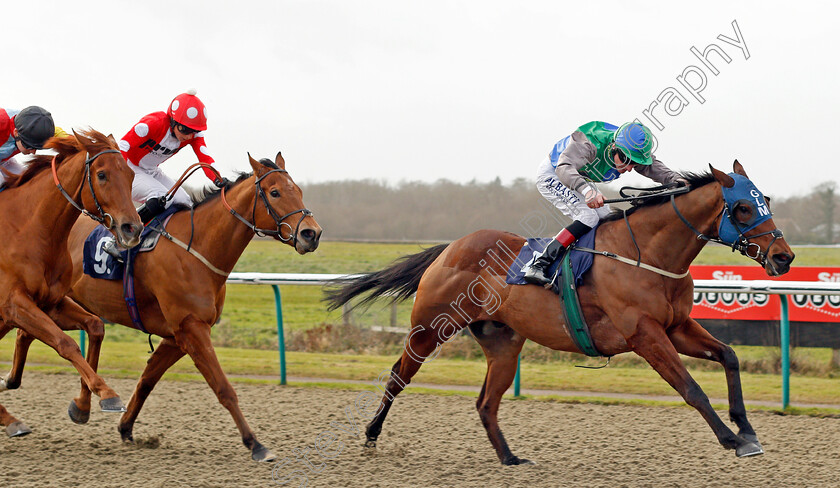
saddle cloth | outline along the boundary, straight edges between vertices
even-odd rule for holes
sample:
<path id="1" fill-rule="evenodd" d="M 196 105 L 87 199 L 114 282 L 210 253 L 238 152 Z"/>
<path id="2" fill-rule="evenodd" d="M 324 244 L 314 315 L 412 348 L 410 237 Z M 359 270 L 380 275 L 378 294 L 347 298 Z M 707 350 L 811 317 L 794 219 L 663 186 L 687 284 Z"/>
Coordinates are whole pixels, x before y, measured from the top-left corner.
<path id="1" fill-rule="evenodd" d="M 102 225 L 97 225 L 85 240 L 83 251 L 83 269 L 84 273 L 94 278 L 112 280 L 123 280 L 124 264 L 117 261 L 110 255 L 103 251 L 102 247 L 107 240 L 113 238 L 112 234 Z M 139 246 L 129 250 L 122 250 L 121 254 L 125 262 L 130 252 L 133 260 L 137 253 L 152 251 L 160 238 L 160 233 L 153 231 L 150 227 L 165 227 L 172 215 L 181 209 L 171 206 L 150 221 L 141 234 L 141 242 Z"/>
<path id="2" fill-rule="evenodd" d="M 533 261 L 534 255 L 542 252 L 552 238 L 528 238 L 507 273 L 506 284 L 526 284 L 524 278 L 524 268 Z M 570 256 L 571 263 L 575 278 L 575 285 L 582 285 L 583 277 L 593 264 L 594 255 L 587 252 L 577 251 L 573 249 Z M 577 243 L 578 246 L 593 249 L 598 225 L 589 232 L 580 238 Z M 547 274 L 553 276 L 558 273 L 563 256 L 562 254 L 550 267 Z"/>

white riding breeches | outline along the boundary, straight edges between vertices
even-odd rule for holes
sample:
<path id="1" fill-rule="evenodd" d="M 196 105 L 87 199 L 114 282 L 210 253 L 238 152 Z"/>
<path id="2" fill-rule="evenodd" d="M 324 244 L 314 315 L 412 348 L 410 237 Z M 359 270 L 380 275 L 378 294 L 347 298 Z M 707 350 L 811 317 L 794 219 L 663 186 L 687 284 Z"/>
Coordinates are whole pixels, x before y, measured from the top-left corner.
<path id="1" fill-rule="evenodd" d="M 128 164 L 135 174 L 132 186 L 132 198 L 135 202 L 142 203 L 149 199 L 164 196 L 176 182 L 163 173 L 159 168 L 151 169 L 146 169 L 132 164 Z M 174 194 L 174 198 L 167 203 L 167 208 L 174 203 L 192 207 L 192 199 L 181 186 Z"/>
<path id="2" fill-rule="evenodd" d="M 546 157 L 539 166 L 536 182 L 537 188 L 541 195 L 561 211 L 565 215 L 590 227 L 594 227 L 603 218 L 611 212 L 609 205 L 594 209 L 587 206 L 583 194 L 565 186 L 558 178 L 548 157 Z"/>
<path id="3" fill-rule="evenodd" d="M 13 157 L 4 162 L 0 163 L 0 168 L 11 174 L 17 175 L 22 173 L 26 168 L 25 166 L 16 161 L 17 160 Z M 4 186 L 6 181 L 6 177 L 1 170 L 0 173 L 0 187 Z"/>

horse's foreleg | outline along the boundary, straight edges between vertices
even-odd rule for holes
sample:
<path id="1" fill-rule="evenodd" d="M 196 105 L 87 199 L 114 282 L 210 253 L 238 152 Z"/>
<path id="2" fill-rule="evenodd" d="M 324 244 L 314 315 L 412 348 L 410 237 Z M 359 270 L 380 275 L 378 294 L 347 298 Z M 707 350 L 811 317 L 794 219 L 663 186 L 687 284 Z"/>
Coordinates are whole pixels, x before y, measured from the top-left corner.
<path id="1" fill-rule="evenodd" d="M 10 437 L 16 437 L 25 435 L 31 433 L 31 429 L 22 422 L 17 419 L 8 412 L 3 405 L 0 405 L 0 422 L 5 428 L 6 433 Z"/>
<path id="2" fill-rule="evenodd" d="M 172 338 L 163 338 L 149 359 L 141 377 L 129 402 L 126 411 L 122 416 L 118 427 L 122 440 L 128 442 L 133 441 L 133 425 L 145 401 L 165 372 L 187 353 L 180 349 Z"/>
<path id="3" fill-rule="evenodd" d="M 60 328 L 65 331 L 74 330 L 84 330 L 88 335 L 87 362 L 93 370 L 97 371 L 101 347 L 104 337 L 104 324 L 99 317 L 86 311 L 70 298 L 65 297 L 50 314 L 53 319 Z M 91 407 L 91 392 L 86 383 L 82 378 L 80 395 L 71 402 L 68 409 L 68 414 L 74 423 L 83 424 L 88 421 Z"/>
<path id="4" fill-rule="evenodd" d="M 626 340 L 634 351 L 642 357 L 683 397 L 686 403 L 698 410 L 701 415 L 707 422 L 723 446 L 728 449 L 735 449 L 738 457 L 755 455 L 764 453 L 761 447 L 738 436 L 722 421 L 712 407 L 707 396 L 686 369 L 672 343 L 661 325 L 650 319 L 643 317 L 638 324 L 635 333 Z"/>
<path id="5" fill-rule="evenodd" d="M 254 460 L 267 462 L 275 460 L 275 455 L 259 443 L 245 419 L 239 407 L 236 393 L 223 371 L 219 363 L 210 339 L 210 326 L 188 316 L 180 325 L 179 329 L 175 333 L 176 342 L 193 360 L 196 366 L 216 395 L 219 401 L 231 414 L 242 436 L 243 443 L 250 449 Z"/>
<path id="6" fill-rule="evenodd" d="M 31 429 L 8 412 L 3 405 L 0 405 L 0 425 L 4 425 L 7 435 L 10 437 L 22 436 L 31 433 Z M 2 339 L 13 327 L 0 319 L 0 339 Z M 0 378 L 0 391 L 7 390 L 7 378 Z M 18 382 L 13 388 L 20 386 Z M 11 372 L 8 376 L 12 376 Z M 17 347 L 16 352 L 17 355 Z"/>
<path id="7" fill-rule="evenodd" d="M 11 389 L 15 389 L 19 388 L 21 384 L 23 371 L 29 348 L 34 338 L 24 331 L 19 329 L 16 338 L 12 366 L 9 373 L 5 379 L 0 379 L 0 390 Z"/>
<path id="8" fill-rule="evenodd" d="M 14 328 L 6 322 L 0 318 L 0 340 L 4 337 Z M 6 385 L 6 377 L 0 377 L 0 391 L 4 391 L 4 390 L 8 389 Z"/>
<path id="9" fill-rule="evenodd" d="M 470 325 L 470 329 L 486 355 L 488 367 L 484 383 L 476 403 L 476 407 L 491 443 L 495 449 L 500 460 L 505 465 L 533 464 L 533 462 L 516 456 L 512 453 L 500 429 L 498 422 L 498 409 L 502 397 L 512 383 L 516 373 L 517 359 L 526 339 L 506 326 L 498 326 L 491 322 L 483 322 Z"/>
<path id="10" fill-rule="evenodd" d="M 375 447 L 378 437 L 381 433 L 383 423 L 395 398 L 410 382 L 424 362 L 440 343 L 436 330 L 419 326 L 412 329 L 409 334 L 405 349 L 400 359 L 393 365 L 389 380 L 386 385 L 384 394 L 377 411 L 373 418 L 366 427 L 366 447 Z"/>
<path id="11" fill-rule="evenodd" d="M 715 361 L 723 366 L 726 374 L 730 409 L 730 418 L 739 428 L 738 435 L 751 442 L 758 443 L 757 437 L 753 428 L 747 419 L 740 378 L 740 367 L 738 359 L 733 349 L 715 338 L 694 320 L 689 318 L 687 321 L 669 330 L 668 334 L 677 351 L 682 354 L 697 358 Z"/>
<path id="12" fill-rule="evenodd" d="M 13 291 L 10 298 L 11 306 L 8 311 L 9 319 L 21 329 L 52 348 L 62 357 L 72 363 L 93 393 L 100 397 L 100 406 L 103 411 L 125 411 L 122 403 L 118 396 L 90 366 L 82 355 L 78 345 L 71 337 L 61 331 L 54 321 L 36 305 L 28 295 L 19 291 Z"/>

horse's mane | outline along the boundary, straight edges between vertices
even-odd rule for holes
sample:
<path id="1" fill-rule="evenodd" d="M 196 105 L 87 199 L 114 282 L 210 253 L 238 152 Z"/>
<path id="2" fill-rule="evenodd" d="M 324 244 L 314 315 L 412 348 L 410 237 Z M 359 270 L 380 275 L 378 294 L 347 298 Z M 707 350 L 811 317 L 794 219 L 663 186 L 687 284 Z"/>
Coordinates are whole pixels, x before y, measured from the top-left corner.
<path id="1" fill-rule="evenodd" d="M 630 215 L 640 209 L 660 205 L 664 203 L 670 202 L 670 196 L 667 195 L 646 198 L 634 203 L 634 205 L 625 212 L 622 210 L 614 210 L 600 221 L 604 222 L 623 219 L 625 215 Z M 680 172 L 679 175 L 689 182 L 690 191 L 693 191 L 703 186 L 716 182 L 714 175 L 710 172 L 697 173 L 689 172 Z"/>
<path id="2" fill-rule="evenodd" d="M 34 155 L 27 163 L 26 170 L 19 175 L 10 175 L 5 184 L 6 189 L 20 186 L 50 167 L 53 156 L 47 155 Z M 60 165 L 63 161 L 79 152 L 87 150 L 75 137 L 67 136 L 50 138 L 44 147 L 56 151 L 56 166 Z M 89 140 L 93 144 L 88 148 L 97 152 L 103 150 L 116 149 L 112 141 L 105 135 L 93 129 L 79 131 L 78 135 Z"/>
<path id="3" fill-rule="evenodd" d="M 193 196 L 194 204 L 194 209 L 209 202 L 217 198 L 221 195 L 221 189 L 217 188 L 205 187 L 204 189 L 198 190 L 198 194 Z M 237 173 L 238 177 L 234 182 L 233 186 L 249 178 L 254 173 Z"/>
<path id="4" fill-rule="evenodd" d="M 204 189 L 199 191 L 193 198 L 194 203 L 194 207 L 197 207 L 215 199 L 221 194 L 221 189 L 206 187 Z M 267 158 L 265 158 L 258 160 L 261 164 L 271 169 L 280 169 L 276 164 Z M 235 185 L 248 178 L 253 175 L 253 172 L 249 173 L 237 173 L 238 177 L 234 182 Z"/>

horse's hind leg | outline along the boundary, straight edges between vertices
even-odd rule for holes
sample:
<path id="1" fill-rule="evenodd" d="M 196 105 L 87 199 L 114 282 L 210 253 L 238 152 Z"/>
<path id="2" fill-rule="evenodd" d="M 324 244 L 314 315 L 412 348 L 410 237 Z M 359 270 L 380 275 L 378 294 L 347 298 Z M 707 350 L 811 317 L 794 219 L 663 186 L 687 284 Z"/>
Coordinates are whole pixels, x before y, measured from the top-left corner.
<path id="1" fill-rule="evenodd" d="M 733 349 L 715 338 L 694 320 L 689 318 L 687 321 L 669 330 L 668 334 L 677 351 L 682 354 L 697 358 L 715 361 L 723 366 L 726 374 L 730 409 L 729 410 L 730 418 L 739 428 L 738 435 L 748 441 L 758 444 L 758 438 L 753 428 L 747 419 L 740 379 L 740 367 L 738 359 Z"/>
<path id="2" fill-rule="evenodd" d="M 505 465 L 534 464 L 526 459 L 519 458 L 512 453 L 498 425 L 498 410 L 501 399 L 513 381 L 515 376 L 518 356 L 526 339 L 505 325 L 488 321 L 471 324 L 470 329 L 474 337 L 482 348 L 486 356 L 488 368 L 481 392 L 476 403 L 476 407 L 491 443 L 495 449 L 500 460 Z"/>
<path id="3" fill-rule="evenodd" d="M 662 325 L 648 318 L 643 317 L 637 326 L 635 333 L 627 339 L 628 344 L 656 370 L 685 400 L 687 404 L 695 408 L 707 422 L 712 429 L 721 445 L 728 449 L 735 449 L 738 457 L 763 454 L 761 447 L 736 435 L 720 418 L 712 407 L 707 396 L 686 369 L 670 339 L 665 332 Z"/>
<path id="4" fill-rule="evenodd" d="M 122 415 L 118 429 L 124 442 L 133 442 L 133 426 L 145 401 L 165 372 L 186 354 L 176 344 L 172 338 L 163 338 L 149 359 L 141 377 L 137 384 L 134 392 L 129 401 L 126 412 Z"/>
<path id="5" fill-rule="evenodd" d="M 418 325 L 409 332 L 406 343 L 405 350 L 399 360 L 393 365 L 389 380 L 386 385 L 384 394 L 376 413 L 366 428 L 366 447 L 375 447 L 377 439 L 381 432 L 383 423 L 396 396 L 410 383 L 411 379 L 440 343 L 437 330 Z"/>

